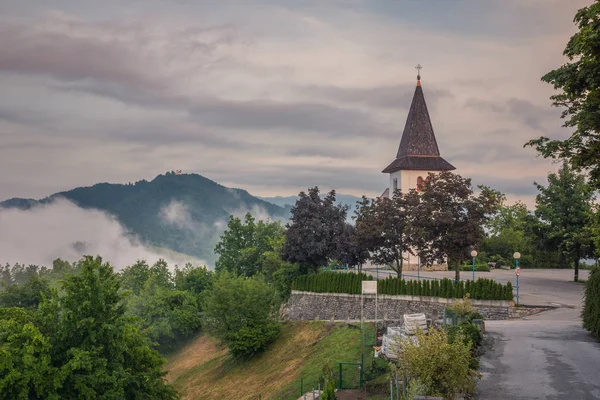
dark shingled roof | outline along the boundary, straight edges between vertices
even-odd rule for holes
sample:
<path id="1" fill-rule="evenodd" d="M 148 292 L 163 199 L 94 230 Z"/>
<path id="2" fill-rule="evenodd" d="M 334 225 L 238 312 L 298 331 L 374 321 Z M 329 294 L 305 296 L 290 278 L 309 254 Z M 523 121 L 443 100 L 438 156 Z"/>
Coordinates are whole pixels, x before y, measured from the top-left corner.
<path id="1" fill-rule="evenodd" d="M 384 173 L 391 173 L 400 170 L 419 170 L 442 171 L 454 170 L 456 168 L 441 157 L 427 108 L 422 88 L 419 80 L 418 82 L 408 115 L 396 158 L 391 164 L 382 171 Z"/>

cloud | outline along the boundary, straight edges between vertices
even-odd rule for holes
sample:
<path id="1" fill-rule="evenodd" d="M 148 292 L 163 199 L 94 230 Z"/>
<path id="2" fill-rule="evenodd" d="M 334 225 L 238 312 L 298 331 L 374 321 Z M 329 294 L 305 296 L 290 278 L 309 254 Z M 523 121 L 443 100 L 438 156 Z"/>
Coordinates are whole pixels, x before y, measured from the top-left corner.
<path id="1" fill-rule="evenodd" d="M 49 204 L 37 206 L 29 210 L 25 210 L 0 208 L 0 262 L 33 264 L 50 266 L 55 258 L 59 258 L 73 262 L 78 260 L 84 255 L 99 255 L 119 269 L 132 264 L 140 258 L 152 263 L 163 257 L 171 266 L 189 261 L 198 262 L 192 258 L 161 254 L 145 246 L 129 234 L 126 230 L 116 219 L 101 211 L 84 209 L 64 199 L 58 199 Z"/>
<path id="2" fill-rule="evenodd" d="M 414 84 L 403 84 L 401 85 L 394 85 L 360 88 L 329 86 L 309 86 L 301 89 L 311 98 L 318 99 L 332 100 L 338 102 L 353 104 L 359 104 L 377 108 L 387 108 L 396 110 L 402 107 L 409 108 L 415 89 Z M 451 91 L 444 89 L 439 89 L 435 90 L 429 89 L 426 94 L 429 107 L 435 105 L 439 101 L 445 98 L 452 97 Z"/>

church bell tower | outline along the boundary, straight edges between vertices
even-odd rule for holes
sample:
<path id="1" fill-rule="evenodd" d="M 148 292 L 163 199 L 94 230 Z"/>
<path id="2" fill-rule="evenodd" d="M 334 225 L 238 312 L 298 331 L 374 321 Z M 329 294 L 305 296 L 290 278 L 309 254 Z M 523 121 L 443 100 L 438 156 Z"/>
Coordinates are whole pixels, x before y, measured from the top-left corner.
<path id="1" fill-rule="evenodd" d="M 381 197 L 392 197 L 394 190 L 399 189 L 404 193 L 416 188 L 423 180 L 427 179 L 428 173 L 455 170 L 454 166 L 441 157 L 430 118 L 422 89 L 420 71 L 422 67 L 419 63 L 416 68 L 418 70 L 417 83 L 396 157 L 382 172 L 389 174 L 389 186 Z"/>

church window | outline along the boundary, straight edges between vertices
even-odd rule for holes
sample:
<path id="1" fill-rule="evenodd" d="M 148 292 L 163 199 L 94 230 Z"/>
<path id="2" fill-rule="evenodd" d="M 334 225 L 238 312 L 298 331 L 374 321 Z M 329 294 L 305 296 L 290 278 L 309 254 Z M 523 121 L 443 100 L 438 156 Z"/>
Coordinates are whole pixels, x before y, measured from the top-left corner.
<path id="1" fill-rule="evenodd" d="M 393 189 L 394 191 L 398 189 L 398 180 L 397 178 L 393 178 Z"/>

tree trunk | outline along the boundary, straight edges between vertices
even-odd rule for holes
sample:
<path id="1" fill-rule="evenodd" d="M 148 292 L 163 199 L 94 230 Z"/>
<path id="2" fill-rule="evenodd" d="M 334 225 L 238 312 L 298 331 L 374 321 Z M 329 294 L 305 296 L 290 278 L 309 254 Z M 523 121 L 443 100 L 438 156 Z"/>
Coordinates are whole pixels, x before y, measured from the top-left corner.
<path id="1" fill-rule="evenodd" d="M 401 257 L 396 257 L 396 268 L 397 276 L 400 277 L 402 276 L 403 268 L 403 258 Z"/>
<path id="2" fill-rule="evenodd" d="M 460 262 L 454 260 L 456 265 L 455 270 L 455 281 L 457 281 L 457 283 L 460 279 Z M 450 259 L 447 261 L 450 262 Z"/>

